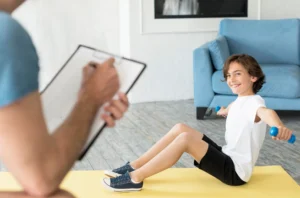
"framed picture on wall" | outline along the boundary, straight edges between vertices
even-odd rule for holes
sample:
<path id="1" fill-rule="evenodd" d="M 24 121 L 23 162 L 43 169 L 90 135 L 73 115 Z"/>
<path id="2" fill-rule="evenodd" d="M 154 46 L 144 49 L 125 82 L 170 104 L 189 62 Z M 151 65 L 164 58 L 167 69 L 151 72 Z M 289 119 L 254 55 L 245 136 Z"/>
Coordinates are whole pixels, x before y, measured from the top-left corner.
<path id="1" fill-rule="evenodd" d="M 261 5 L 261 0 L 184 0 L 140 0 L 140 30 L 141 34 L 177 33 L 206 32 L 217 32 L 219 27 L 220 21 L 225 18 L 242 19 L 260 19 L 261 11 L 260 9 Z"/>
<path id="2" fill-rule="evenodd" d="M 160 19 L 197 18 L 206 18 L 227 17 L 248 17 L 248 0 L 154 0 L 155 19 Z"/>

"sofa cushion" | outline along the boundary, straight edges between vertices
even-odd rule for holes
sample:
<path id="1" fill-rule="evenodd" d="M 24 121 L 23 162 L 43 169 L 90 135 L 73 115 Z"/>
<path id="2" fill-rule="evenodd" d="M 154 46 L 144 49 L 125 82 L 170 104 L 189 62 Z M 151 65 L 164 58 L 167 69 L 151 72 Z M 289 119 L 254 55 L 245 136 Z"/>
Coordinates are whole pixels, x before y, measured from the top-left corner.
<path id="1" fill-rule="evenodd" d="M 211 57 L 214 66 L 217 70 L 221 70 L 223 67 L 226 60 L 229 56 L 229 50 L 227 42 L 225 37 L 223 36 L 221 36 L 216 39 L 208 43 L 208 47 Z"/>
<path id="2" fill-rule="evenodd" d="M 264 73 L 266 77 L 266 82 L 263 87 L 258 93 L 259 95 L 267 97 L 288 98 L 300 98 L 300 67 L 297 65 L 272 64 L 260 64 Z M 222 82 L 223 78 L 223 74 L 222 71 L 215 71 L 212 77 L 212 83 L 213 91 L 217 94 L 230 95 L 234 95 L 231 90 L 228 86 L 226 82 Z"/>
<path id="3" fill-rule="evenodd" d="M 225 19 L 221 21 L 219 34 L 226 37 L 230 52 L 230 54 L 235 54 L 246 53 L 256 58 L 259 63 L 272 64 L 293 64 L 300 65 L 300 46 L 299 42 L 300 34 L 300 19 L 289 19 L 267 20 L 245 20 Z"/>

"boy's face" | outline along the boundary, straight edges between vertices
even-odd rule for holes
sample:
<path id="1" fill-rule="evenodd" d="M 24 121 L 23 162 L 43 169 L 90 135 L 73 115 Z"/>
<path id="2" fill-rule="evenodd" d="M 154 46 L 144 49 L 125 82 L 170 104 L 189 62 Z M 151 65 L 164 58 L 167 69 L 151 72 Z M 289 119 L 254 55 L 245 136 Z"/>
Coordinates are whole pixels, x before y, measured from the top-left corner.
<path id="1" fill-rule="evenodd" d="M 230 62 L 229 69 L 227 75 L 227 83 L 228 85 L 231 89 L 233 93 L 238 95 L 239 96 L 243 96 L 252 95 L 254 94 L 253 89 L 253 83 L 257 81 L 257 77 L 250 76 L 248 72 L 243 66 L 236 62 L 232 62 L 231 64 Z"/>

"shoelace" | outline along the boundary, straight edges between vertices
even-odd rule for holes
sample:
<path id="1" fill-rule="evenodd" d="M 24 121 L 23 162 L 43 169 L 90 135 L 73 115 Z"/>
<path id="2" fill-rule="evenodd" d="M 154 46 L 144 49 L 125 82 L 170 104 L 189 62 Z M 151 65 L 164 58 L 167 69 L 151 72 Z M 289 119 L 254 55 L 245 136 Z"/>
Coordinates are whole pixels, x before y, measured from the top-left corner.
<path id="1" fill-rule="evenodd" d="M 130 179 L 131 180 L 129 175 L 128 174 L 128 173 L 125 174 L 115 178 L 111 178 L 111 186 L 115 186 L 124 184 L 129 183 Z"/>

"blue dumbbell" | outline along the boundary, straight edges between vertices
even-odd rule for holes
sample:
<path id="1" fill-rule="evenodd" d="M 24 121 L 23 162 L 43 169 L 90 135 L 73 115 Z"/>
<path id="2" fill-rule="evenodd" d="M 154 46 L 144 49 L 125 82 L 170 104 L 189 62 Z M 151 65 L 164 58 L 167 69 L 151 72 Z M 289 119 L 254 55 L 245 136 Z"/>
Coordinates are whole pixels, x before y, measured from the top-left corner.
<path id="1" fill-rule="evenodd" d="M 217 106 L 215 109 L 216 113 L 217 112 L 222 108 L 219 106 Z"/>
<path id="2" fill-rule="evenodd" d="M 278 133 L 278 128 L 276 127 L 271 127 L 270 131 L 270 135 L 274 137 L 276 137 Z M 288 143 L 292 144 L 296 141 L 296 137 L 293 133 L 291 137 L 288 141 Z"/>

